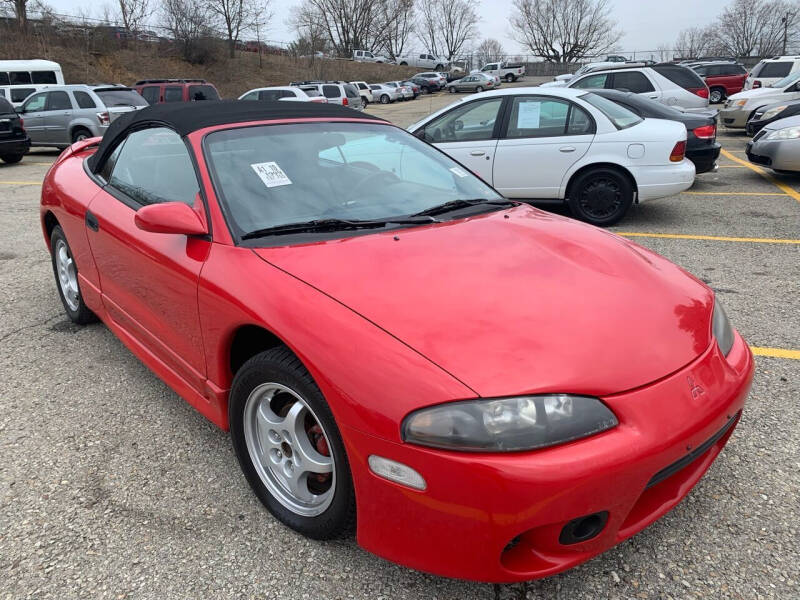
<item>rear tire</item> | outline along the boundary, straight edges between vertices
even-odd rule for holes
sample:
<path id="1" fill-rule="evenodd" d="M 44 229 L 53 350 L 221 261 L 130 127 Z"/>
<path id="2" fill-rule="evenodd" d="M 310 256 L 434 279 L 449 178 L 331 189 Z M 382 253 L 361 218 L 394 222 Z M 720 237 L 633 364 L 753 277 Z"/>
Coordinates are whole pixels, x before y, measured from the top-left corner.
<path id="1" fill-rule="evenodd" d="M 92 133 L 87 129 L 83 127 L 78 127 L 73 130 L 71 137 L 72 143 L 75 143 L 92 137 Z"/>
<path id="2" fill-rule="evenodd" d="M 80 289 L 77 266 L 64 233 L 60 225 L 56 225 L 52 231 L 50 240 L 51 254 L 51 260 L 60 298 L 70 320 L 76 324 L 83 325 L 96 321 L 97 317 L 84 303 Z"/>
<path id="3" fill-rule="evenodd" d="M 369 103 L 367 99 L 366 98 L 362 98 L 362 108 L 364 108 L 365 109 L 368 105 Z"/>
<path id="4" fill-rule="evenodd" d="M 475 90 L 477 92 L 475 93 L 480 93 L 484 91 L 484 88 L 481 86 L 477 86 Z"/>
<path id="5" fill-rule="evenodd" d="M 253 490 L 264 505 L 279 521 L 310 538 L 322 540 L 336 538 L 352 531 L 356 517 L 355 495 L 348 461 L 343 442 L 330 408 L 311 376 L 296 356 L 283 346 L 259 353 L 247 361 L 235 375 L 230 394 L 229 417 L 232 444 L 241 468 Z M 327 464 L 330 472 L 313 471 L 307 466 Z"/>
<path id="6" fill-rule="evenodd" d="M 450 94 L 451 93 L 456 93 L 457 90 L 456 90 L 454 86 L 451 86 L 448 89 Z"/>
<path id="7" fill-rule="evenodd" d="M 443 71 L 444 67 L 442 64 L 437 64 L 435 70 L 437 72 Z"/>
<path id="8" fill-rule="evenodd" d="M 8 164 L 14 164 L 19 163 L 22 159 L 24 155 L 22 154 L 15 155 L 5 155 L 1 157 L 3 161 Z"/>
<path id="9" fill-rule="evenodd" d="M 510 74 L 507 74 L 506 78 L 505 78 L 508 83 L 511 83 L 515 81 L 515 79 L 514 75 L 509 73 Z"/>
<path id="10" fill-rule="evenodd" d="M 711 88 L 709 96 L 709 102 L 712 104 L 716 104 L 722 102 L 725 98 L 726 95 L 724 89 L 720 88 Z"/>
<path id="11" fill-rule="evenodd" d="M 597 226 L 604 227 L 613 225 L 621 220 L 629 209 L 633 201 L 633 189 L 629 179 L 617 171 L 609 168 L 596 168 L 585 172 L 578 176 L 569 186 L 568 199 L 568 205 L 574 217 L 578 219 Z"/>

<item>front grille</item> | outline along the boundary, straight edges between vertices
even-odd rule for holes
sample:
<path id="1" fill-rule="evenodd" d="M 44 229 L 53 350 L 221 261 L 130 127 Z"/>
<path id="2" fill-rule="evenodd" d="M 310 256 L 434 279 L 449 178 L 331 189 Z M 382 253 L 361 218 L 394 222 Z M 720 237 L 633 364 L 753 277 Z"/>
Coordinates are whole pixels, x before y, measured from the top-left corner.
<path id="1" fill-rule="evenodd" d="M 757 164 L 765 166 L 771 166 L 772 160 L 770 157 L 762 156 L 754 154 L 748 152 L 747 156 L 750 161 Z"/>
<path id="2" fill-rule="evenodd" d="M 720 438 L 724 436 L 727 432 L 736 422 L 741 413 L 737 413 L 716 433 L 704 443 L 677 461 L 656 473 L 647 484 L 646 489 L 650 488 L 673 475 L 686 467 L 710 449 Z"/>

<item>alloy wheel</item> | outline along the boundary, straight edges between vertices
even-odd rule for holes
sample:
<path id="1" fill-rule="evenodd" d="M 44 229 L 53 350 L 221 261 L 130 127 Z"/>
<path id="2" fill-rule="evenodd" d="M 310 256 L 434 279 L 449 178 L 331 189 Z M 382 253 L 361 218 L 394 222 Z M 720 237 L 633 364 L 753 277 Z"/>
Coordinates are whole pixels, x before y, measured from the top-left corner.
<path id="1" fill-rule="evenodd" d="M 74 261 L 64 240 L 59 239 L 54 250 L 57 271 L 59 283 L 64 299 L 71 310 L 77 311 L 79 307 L 79 290 L 77 278 L 77 273 Z"/>
<path id="2" fill-rule="evenodd" d="M 265 383 L 256 387 L 250 394 L 245 405 L 243 427 L 246 446 L 256 472 L 273 497 L 289 510 L 301 516 L 311 517 L 321 515 L 332 502 L 336 485 L 336 469 L 328 438 L 319 420 L 307 402 L 295 391 L 279 383 Z"/>

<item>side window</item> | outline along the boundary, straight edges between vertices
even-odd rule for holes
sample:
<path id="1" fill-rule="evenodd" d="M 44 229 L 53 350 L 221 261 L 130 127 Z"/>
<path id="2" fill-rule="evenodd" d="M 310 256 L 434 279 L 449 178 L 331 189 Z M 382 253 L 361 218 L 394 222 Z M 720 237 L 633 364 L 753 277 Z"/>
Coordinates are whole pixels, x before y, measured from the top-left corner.
<path id="1" fill-rule="evenodd" d="M 164 102 L 183 102 L 183 88 L 178 86 L 167 86 L 164 91 Z"/>
<path id="2" fill-rule="evenodd" d="M 54 91 L 52 92 L 48 92 L 48 97 L 46 111 L 68 110 L 72 110 L 72 104 L 68 94 L 64 91 Z"/>
<path id="3" fill-rule="evenodd" d="M 188 88 L 189 93 L 189 97 L 191 101 L 219 100 L 219 96 L 214 88 L 209 85 L 193 85 Z"/>
<path id="4" fill-rule="evenodd" d="M 136 131 L 127 136 L 110 174 L 109 184 L 142 205 L 174 201 L 192 205 L 199 188 L 189 153 L 180 136 L 172 130 L 162 127 Z"/>
<path id="5" fill-rule="evenodd" d="M 561 100 L 539 97 L 523 97 L 514 97 L 506 138 L 551 137 L 562 136 L 566 134 L 570 104 Z"/>
<path id="6" fill-rule="evenodd" d="M 32 83 L 37 84 L 56 84 L 57 80 L 55 72 L 51 71 L 36 71 L 32 73 Z"/>
<path id="7" fill-rule="evenodd" d="M 116 163 L 122 148 L 124 145 L 124 141 L 118 145 L 108 158 L 99 173 L 100 177 L 106 182 L 108 182 L 110 178 L 111 174 Z"/>
<path id="8" fill-rule="evenodd" d="M 31 96 L 27 99 L 23 105 L 23 112 L 35 112 L 44 111 L 47 97 L 47 93 L 39 93 Z M 13 101 L 13 95 L 12 98 Z"/>
<path id="9" fill-rule="evenodd" d="M 25 71 L 20 72 L 9 72 L 9 80 L 11 85 L 30 84 L 32 83 L 32 79 L 30 73 Z"/>
<path id="10" fill-rule="evenodd" d="M 37 90 L 34 88 L 9 88 L 11 102 L 22 102 Z"/>
<path id="11" fill-rule="evenodd" d="M 337 98 L 342 97 L 338 86 L 334 85 L 323 85 L 322 87 L 323 95 L 327 98 Z"/>
<path id="12" fill-rule="evenodd" d="M 589 75 L 581 79 L 568 87 L 571 87 L 581 89 L 600 89 L 605 88 L 608 75 L 606 74 L 598 74 L 594 75 Z"/>
<path id="13" fill-rule="evenodd" d="M 10 81 L 9 80 L 9 76 L 8 72 L 0 72 L 0 85 L 9 85 Z"/>
<path id="14" fill-rule="evenodd" d="M 595 133 L 595 125 L 593 120 L 587 112 L 574 104 L 571 104 L 567 129 L 567 135 L 586 135 Z"/>
<path id="15" fill-rule="evenodd" d="M 613 89 L 626 89 L 634 93 L 645 93 L 655 91 L 653 86 L 645 75 L 639 72 L 633 71 L 627 72 L 618 72 L 614 74 L 613 85 Z"/>
<path id="16" fill-rule="evenodd" d="M 265 92 L 261 92 L 253 91 L 254 92 L 250 92 L 241 98 L 241 100 L 251 101 L 255 101 L 261 99 L 259 95 L 264 93 Z"/>
<path id="17" fill-rule="evenodd" d="M 74 91 L 73 93 L 76 101 L 79 107 L 83 109 L 88 109 L 97 108 L 95 103 L 89 94 L 83 91 Z"/>
<path id="18" fill-rule="evenodd" d="M 159 101 L 160 92 L 159 94 L 159 86 L 147 86 L 142 88 L 141 94 L 148 103 L 149 104 L 157 104 Z"/>
<path id="19" fill-rule="evenodd" d="M 449 112 L 426 126 L 425 131 L 425 139 L 434 143 L 485 140 L 491 139 L 502 102 L 502 97 L 484 100 L 469 102 Z"/>

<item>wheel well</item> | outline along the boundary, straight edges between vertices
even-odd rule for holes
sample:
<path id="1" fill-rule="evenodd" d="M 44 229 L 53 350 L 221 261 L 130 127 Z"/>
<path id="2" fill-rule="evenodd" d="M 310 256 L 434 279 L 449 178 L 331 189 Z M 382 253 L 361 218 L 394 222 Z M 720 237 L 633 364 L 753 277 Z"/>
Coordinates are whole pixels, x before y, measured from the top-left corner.
<path id="1" fill-rule="evenodd" d="M 635 194 L 639 193 L 636 181 L 632 174 L 625 168 L 613 163 L 594 163 L 581 168 L 572 175 L 566 188 L 565 199 L 569 199 L 570 194 L 573 183 L 578 177 L 589 171 L 600 168 L 610 169 L 615 171 L 627 178 L 630 183 Z"/>
<path id="2" fill-rule="evenodd" d="M 233 376 L 245 362 L 257 354 L 275 347 L 285 346 L 284 342 L 273 333 L 261 327 L 253 325 L 247 325 L 239 328 L 234 334 L 231 343 L 229 353 L 229 362 L 231 373 Z"/>
<path id="3" fill-rule="evenodd" d="M 88 127 L 84 125 L 79 124 L 74 126 L 73 126 L 70 131 L 70 138 L 75 135 L 75 132 L 79 130 L 83 130 L 87 131 L 91 136 L 91 132 Z"/>
<path id="4" fill-rule="evenodd" d="M 48 244 L 52 233 L 52 232 L 56 225 L 60 225 L 53 212 L 47 211 L 44 217 L 44 221 L 45 229 L 47 234 L 47 238 Z"/>

